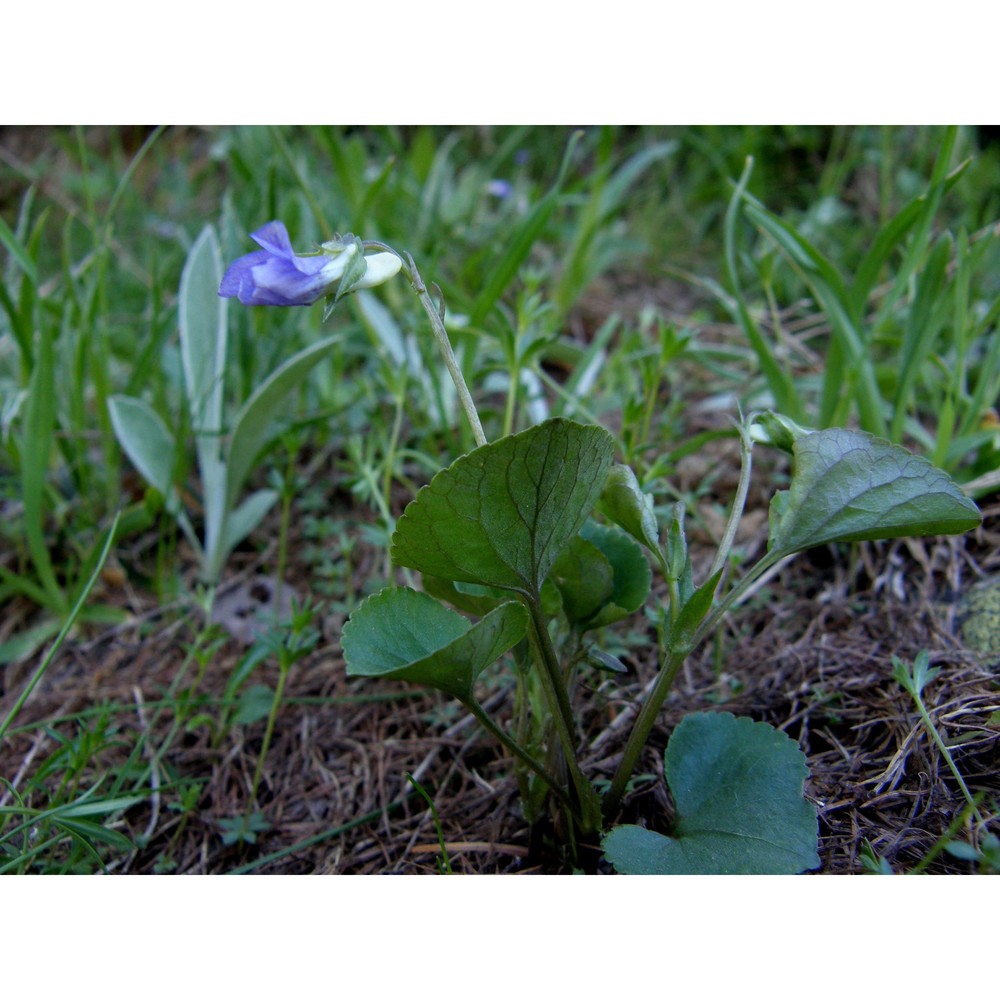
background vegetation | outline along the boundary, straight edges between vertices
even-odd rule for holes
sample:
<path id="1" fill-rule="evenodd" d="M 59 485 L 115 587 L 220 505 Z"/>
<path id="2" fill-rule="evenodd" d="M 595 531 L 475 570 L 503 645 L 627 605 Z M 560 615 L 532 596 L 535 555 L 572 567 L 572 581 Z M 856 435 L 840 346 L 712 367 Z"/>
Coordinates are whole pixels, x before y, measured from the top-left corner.
<path id="1" fill-rule="evenodd" d="M 0 130 L 0 664 L 0 871 L 189 870 L 184 838 L 195 828 L 213 852 L 209 870 L 239 870 L 314 835 L 267 842 L 284 820 L 273 799 L 280 738 L 309 703 L 383 698 L 410 705 L 409 692 L 351 688 L 340 678 L 339 626 L 360 599 L 396 577 L 384 554 L 396 518 L 417 487 L 472 444 L 416 301 L 403 280 L 351 297 L 324 323 L 322 309 L 231 308 L 224 400 L 231 414 L 282 361 L 333 332 L 340 340 L 275 416 L 278 431 L 255 465 L 252 486 L 277 489 L 281 501 L 229 560 L 210 623 L 196 559 L 162 491 L 151 488 L 120 447 L 108 402 L 119 393 L 143 400 L 180 443 L 170 475 L 182 508 L 200 531 L 203 493 L 188 420 L 176 298 L 184 261 L 207 222 L 216 228 L 226 262 L 252 250 L 248 234 L 272 218 L 285 222 L 299 250 L 345 231 L 408 251 L 447 299 L 449 329 L 491 439 L 559 414 L 594 420 L 615 433 L 621 455 L 663 506 L 684 499 L 711 536 L 725 463 L 692 464 L 731 437 L 728 414 L 772 405 L 807 426 L 858 425 L 931 457 L 989 509 L 1000 470 L 1000 337 L 1000 163 L 989 132 L 970 128 L 290 128 L 153 128 Z M 608 646 L 640 670 L 645 622 L 614 632 Z M 251 635 L 246 612 L 225 603 L 227 585 L 252 607 L 280 608 L 279 623 Z M 325 844 L 386 813 L 384 803 L 326 825 Z M 332 678 L 291 699 L 285 682 L 297 672 Z M 432 702 L 421 708 L 427 732 L 452 732 Z M 771 591 L 775 615 L 796 596 Z M 860 555 L 838 550 L 831 558 L 855 568 Z M 388 804 L 412 809 L 412 787 Z M 392 738 L 381 725 L 356 740 Z M 991 864 L 975 851 L 967 871 Z"/>

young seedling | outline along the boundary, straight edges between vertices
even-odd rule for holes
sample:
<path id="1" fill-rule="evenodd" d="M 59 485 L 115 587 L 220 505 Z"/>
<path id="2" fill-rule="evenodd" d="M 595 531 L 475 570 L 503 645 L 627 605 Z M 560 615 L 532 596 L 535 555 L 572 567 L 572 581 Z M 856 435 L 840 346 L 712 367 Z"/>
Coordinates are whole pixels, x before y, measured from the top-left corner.
<path id="1" fill-rule="evenodd" d="M 940 667 L 929 668 L 929 653 L 925 650 L 921 650 L 914 660 L 912 666 L 894 655 L 892 676 L 912 698 L 928 735 L 941 753 L 963 794 L 970 810 L 980 827 L 984 826 L 984 821 L 976 802 L 956 764 L 952 755 L 934 723 L 923 699 L 923 689 L 940 674 Z"/>

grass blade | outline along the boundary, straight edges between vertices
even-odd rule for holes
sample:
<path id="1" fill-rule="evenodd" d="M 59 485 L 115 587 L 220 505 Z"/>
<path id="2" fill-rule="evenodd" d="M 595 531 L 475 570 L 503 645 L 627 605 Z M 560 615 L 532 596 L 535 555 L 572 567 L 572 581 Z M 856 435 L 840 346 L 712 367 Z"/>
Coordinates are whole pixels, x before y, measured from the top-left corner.
<path id="1" fill-rule="evenodd" d="M 479 327 L 507 288 L 526 259 L 557 205 L 566 173 L 574 151 L 583 133 L 574 133 L 569 142 L 558 177 L 552 187 L 518 226 L 503 255 L 490 268 L 490 277 L 473 305 L 470 321 L 471 327 Z"/>
<path id="2" fill-rule="evenodd" d="M 779 362 L 749 311 L 739 276 L 736 258 L 736 227 L 739 208 L 745 195 L 753 165 L 752 158 L 748 158 L 743 172 L 735 188 L 726 211 L 724 226 L 724 250 L 727 279 L 734 295 L 736 317 L 757 357 L 761 369 L 774 400 L 774 408 L 798 421 L 803 420 L 802 406 L 789 372 Z"/>
<path id="3" fill-rule="evenodd" d="M 0 725 L 0 741 L 5 733 L 50 665 L 54 657 L 75 623 L 100 575 L 111 551 L 120 515 L 116 515 L 107 535 L 103 549 L 89 580 L 81 590 L 76 602 L 68 614 L 54 642 L 24 689 Z"/>

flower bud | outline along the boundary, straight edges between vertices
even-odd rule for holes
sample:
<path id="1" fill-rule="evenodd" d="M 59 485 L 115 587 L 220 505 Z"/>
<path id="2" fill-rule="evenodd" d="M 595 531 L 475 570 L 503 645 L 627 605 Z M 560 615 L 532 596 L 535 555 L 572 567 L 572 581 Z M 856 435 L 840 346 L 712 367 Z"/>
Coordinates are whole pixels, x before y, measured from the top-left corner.
<path id="1" fill-rule="evenodd" d="M 811 433 L 809 428 L 803 427 L 787 417 L 774 411 L 767 411 L 756 415 L 749 429 L 749 434 L 752 441 L 772 446 L 792 454 L 795 441 L 806 434 Z"/>

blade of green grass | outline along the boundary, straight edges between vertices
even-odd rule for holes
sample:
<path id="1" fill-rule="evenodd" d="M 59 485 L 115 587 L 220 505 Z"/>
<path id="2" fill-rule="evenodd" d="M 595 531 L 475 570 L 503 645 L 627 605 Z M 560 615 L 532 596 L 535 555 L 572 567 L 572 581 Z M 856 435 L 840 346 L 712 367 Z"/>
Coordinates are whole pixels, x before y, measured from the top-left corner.
<path id="1" fill-rule="evenodd" d="M 948 304 L 942 296 L 945 287 L 947 267 L 952 255 L 952 240 L 945 233 L 937 241 L 925 267 L 917 277 L 916 293 L 910 307 L 899 360 L 899 378 L 893 403 L 892 418 L 889 433 L 890 440 L 897 442 L 902 440 L 904 420 L 908 414 L 917 381 L 934 346 L 944 319 L 942 307 Z"/>
<path id="2" fill-rule="evenodd" d="M 46 595 L 46 604 L 59 614 L 65 610 L 66 596 L 56 578 L 44 533 L 45 513 L 45 491 L 56 418 L 55 352 L 48 324 L 43 324 L 38 333 L 34 367 L 29 384 L 20 452 L 23 508 L 23 525 L 25 538 L 35 571 Z"/>
<path id="3" fill-rule="evenodd" d="M 739 276 L 736 255 L 736 231 L 739 209 L 745 196 L 753 166 L 753 158 L 748 158 L 728 205 L 724 222 L 724 255 L 727 280 L 734 296 L 735 318 L 743 330 L 755 354 L 774 401 L 775 409 L 797 421 L 805 420 L 802 405 L 788 369 L 778 361 L 749 310 Z"/>
<path id="4" fill-rule="evenodd" d="M 480 327 L 494 306 L 508 287 L 527 258 L 558 204 L 562 188 L 574 151 L 583 133 L 574 133 L 567 147 L 557 179 L 547 194 L 539 201 L 518 226 L 500 258 L 490 265 L 489 279 L 476 299 L 471 312 L 470 326 Z"/>
<path id="5" fill-rule="evenodd" d="M 59 649 L 75 623 L 97 581 L 111 551 L 118 523 L 119 516 L 117 514 L 107 534 L 105 543 L 92 574 L 82 589 L 74 605 L 67 615 L 55 641 L 0 725 L 0 741 L 45 673 Z"/>

